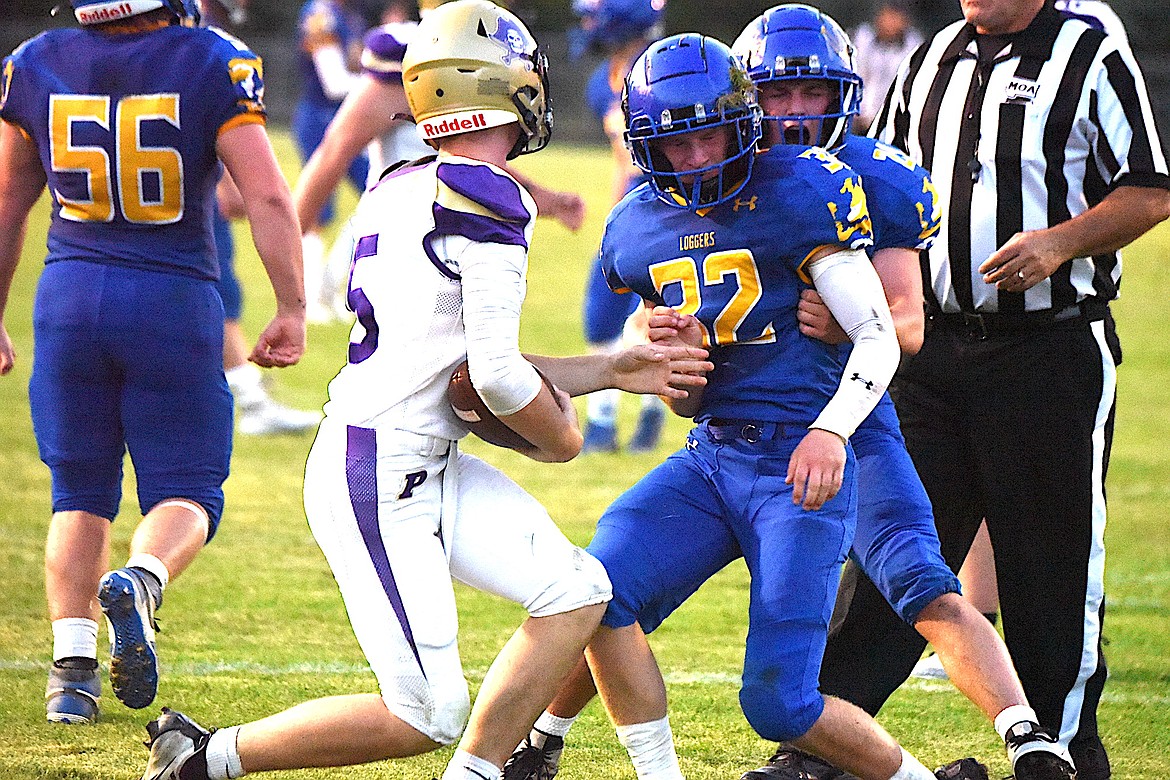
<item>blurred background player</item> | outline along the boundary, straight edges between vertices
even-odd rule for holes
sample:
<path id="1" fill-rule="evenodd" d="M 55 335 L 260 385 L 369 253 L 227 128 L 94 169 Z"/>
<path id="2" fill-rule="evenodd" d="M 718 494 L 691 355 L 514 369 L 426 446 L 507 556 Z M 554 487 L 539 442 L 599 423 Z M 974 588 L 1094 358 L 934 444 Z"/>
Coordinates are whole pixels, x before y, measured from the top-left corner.
<path id="1" fill-rule="evenodd" d="M 254 239 L 276 295 L 277 313 L 260 337 L 250 359 L 264 366 L 291 366 L 304 352 L 305 328 L 299 235 L 289 193 L 266 134 L 261 61 L 243 43 L 216 31 L 195 27 L 199 8 L 186 0 L 142 0 L 132 3 L 73 0 L 80 29 L 54 29 L 25 43 L 5 61 L 0 116 L 0 304 L 4 303 L 21 250 L 26 216 L 47 184 L 53 196 L 48 251 L 34 309 L 34 358 L 29 390 L 33 425 L 42 459 L 52 472 L 52 515 L 46 547 L 46 592 L 54 639 L 46 708 L 50 722 L 91 723 L 97 717 L 100 686 L 96 656 L 99 608 L 109 622 L 110 678 L 115 696 L 130 708 L 144 708 L 154 699 L 159 682 L 153 618 L 169 580 L 179 575 L 217 531 L 232 445 L 232 401 L 223 372 L 224 311 L 215 283 L 219 274 L 210 226 L 220 160 L 240 183 Z M 120 507 L 123 457 L 128 448 L 134 467 L 142 519 L 132 536 L 127 566 L 109 572 L 110 525 Z M 11 370 L 15 356 L 6 331 L 0 326 L 0 375 Z"/>
<path id="2" fill-rule="evenodd" d="M 315 428 L 321 416 L 318 412 L 292 409 L 272 399 L 264 384 L 264 376 L 257 365 L 248 361 L 250 347 L 244 335 L 241 323 L 243 292 L 234 268 L 235 243 L 230 224 L 230 219 L 239 219 L 246 216 L 243 200 L 229 173 L 224 172 L 217 187 L 213 227 L 220 273 L 217 285 L 225 309 L 223 366 L 228 384 L 237 405 L 236 426 L 241 433 L 248 435 L 263 435 L 304 432 Z M 230 31 L 246 21 L 247 0 L 202 0 L 202 24 Z"/>
<path id="3" fill-rule="evenodd" d="M 355 0 L 308 0 L 302 8 L 298 22 L 298 67 L 301 78 L 301 94 L 293 113 L 292 127 L 302 164 L 307 161 L 324 136 L 327 126 L 354 85 L 360 72 L 360 57 L 367 24 Z M 325 288 L 325 251 L 319 230 L 314 229 L 304 235 L 303 246 L 309 322 L 330 322 L 334 316 L 323 301 L 329 298 Z M 360 195 L 366 187 L 369 163 L 363 152 L 352 160 L 347 171 L 349 180 Z M 334 205 L 331 192 L 312 224 L 321 225 L 332 222 Z"/>
<path id="4" fill-rule="evenodd" d="M 361 60 L 363 73 L 329 125 L 322 141 L 309 159 L 296 183 L 294 196 L 303 232 L 312 234 L 317 228 L 317 215 L 353 160 L 365 150 L 371 162 L 368 186 L 372 187 L 386 169 L 398 162 L 414 160 L 433 155 L 434 151 L 422 141 L 411 117 L 402 83 L 402 58 L 418 24 L 404 17 L 401 5 L 392 4 L 386 8 L 393 11 L 396 19 L 371 30 L 365 37 Z M 321 298 L 337 319 L 352 320 L 345 298 L 353 239 L 348 223 L 330 250 Z M 576 193 L 556 191 L 542 186 L 508 167 L 509 173 L 527 189 L 536 202 L 540 216 L 555 218 L 571 231 L 579 230 L 584 218 L 584 200 Z M 435 0 L 422 0 L 419 14 L 424 16 L 442 3 Z"/>
<path id="5" fill-rule="evenodd" d="M 865 87 L 861 94 L 859 110 L 856 120 L 858 133 L 863 133 L 880 111 L 886 92 L 893 81 L 903 60 L 924 41 L 922 34 L 913 25 L 911 15 L 911 0 L 879 0 L 875 3 L 872 21 L 863 22 L 855 29 L 852 39 L 857 52 L 856 70 Z"/>
<path id="6" fill-rule="evenodd" d="M 225 315 L 223 363 L 226 378 L 237 407 L 236 426 L 239 432 L 246 435 L 269 435 L 306 432 L 315 429 L 322 416 L 318 411 L 293 409 L 273 399 L 265 386 L 264 375 L 256 364 L 248 360 L 250 350 L 241 323 L 243 291 L 234 268 L 235 243 L 230 220 L 244 218 L 246 214 L 245 203 L 229 173 L 225 171 L 218 184 L 213 227 L 220 270 L 220 278 L 217 286 L 223 301 Z M 202 7 L 210 8 L 219 4 L 209 1 Z"/>
<path id="7" fill-rule="evenodd" d="M 609 581 L 601 564 L 565 538 L 539 503 L 501 472 L 457 448 L 465 431 L 446 398 L 451 371 L 466 358 L 472 383 L 489 408 L 533 445 L 523 453 L 546 463 L 569 460 L 580 451 L 581 437 L 570 395 L 616 384 L 630 390 L 679 394 L 670 384 L 684 381 L 662 349 L 644 345 L 619 357 L 532 358 L 561 390 L 547 386 L 519 350 L 518 336 L 535 211 L 531 197 L 501 168 L 506 159 L 545 148 L 551 132 L 545 56 L 517 17 L 485 0 L 457 0 L 428 14 L 403 59 L 403 77 L 412 112 L 440 155 L 420 164 L 404 164 L 363 196 L 353 221 L 358 230 L 349 300 L 357 314 L 346 364 L 330 383 L 326 414 L 306 464 L 304 498 L 311 529 L 337 580 L 355 633 L 381 690 L 312 700 L 258 721 L 209 732 L 171 709 L 149 725 L 150 757 L 143 780 L 215 780 L 268 770 L 347 765 L 418 754 L 460 741 L 443 775 L 446 780 L 495 780 L 509 754 L 591 637 L 610 596 Z M 521 604 L 529 615 L 490 666 L 472 709 L 459 653 L 454 580 Z M 483 129 L 461 131 L 464 120 Z M 677 350 L 701 359 L 703 350 Z"/>
<path id="8" fill-rule="evenodd" d="M 611 147 L 613 171 L 611 206 L 646 178 L 633 165 L 623 137 L 624 123 L 621 108 L 622 86 L 632 64 L 651 42 L 661 36 L 665 0 L 573 0 L 573 11 L 579 18 L 579 26 L 570 33 L 570 57 L 577 59 L 587 51 L 606 55 L 606 59 L 591 76 L 586 87 L 586 103 L 601 125 Z M 635 341 L 645 339 L 644 313 L 640 313 L 637 295 L 613 293 L 605 283 L 598 256 L 593 261 L 587 276 L 583 309 L 584 336 L 590 351 L 607 354 L 620 349 L 626 332 Z M 585 452 L 612 452 L 618 450 L 617 419 L 621 393 L 610 390 L 589 395 L 586 403 Z M 642 400 L 636 428 L 626 447 L 633 452 L 652 451 L 658 443 L 665 420 L 665 408 L 659 399 L 647 395 Z M 627 329 L 627 322 L 635 312 L 638 316 Z"/>

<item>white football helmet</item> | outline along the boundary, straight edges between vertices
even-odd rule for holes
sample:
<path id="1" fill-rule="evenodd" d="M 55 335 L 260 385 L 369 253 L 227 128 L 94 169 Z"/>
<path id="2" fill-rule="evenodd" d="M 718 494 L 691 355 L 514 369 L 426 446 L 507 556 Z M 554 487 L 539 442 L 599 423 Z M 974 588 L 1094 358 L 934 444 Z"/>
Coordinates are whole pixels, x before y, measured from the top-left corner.
<path id="1" fill-rule="evenodd" d="M 540 150 L 548 143 L 552 129 L 552 110 L 548 99 L 547 58 L 523 23 L 512 13 L 486 0 L 457 0 L 439 6 L 425 15 L 403 57 L 403 82 L 406 96 L 421 137 L 433 146 L 436 138 L 517 122 L 523 132 L 507 158 Z"/>

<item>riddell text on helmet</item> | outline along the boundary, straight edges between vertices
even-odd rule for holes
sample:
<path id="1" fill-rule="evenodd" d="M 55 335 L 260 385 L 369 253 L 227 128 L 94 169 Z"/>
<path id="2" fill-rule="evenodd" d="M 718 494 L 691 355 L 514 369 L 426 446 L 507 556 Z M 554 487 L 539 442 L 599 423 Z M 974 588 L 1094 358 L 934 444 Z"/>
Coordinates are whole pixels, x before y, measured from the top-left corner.
<path id="1" fill-rule="evenodd" d="M 479 129 L 484 129 L 489 126 L 483 113 L 477 112 L 469 117 L 457 115 L 448 117 L 437 123 L 425 120 L 422 124 L 422 129 L 425 136 L 430 138 Z"/>
<path id="2" fill-rule="evenodd" d="M 83 8 L 77 10 L 76 15 L 81 23 L 86 24 L 92 24 L 124 18 L 133 15 L 134 11 L 129 3 L 123 3 L 119 5 L 111 7 L 110 6 L 102 7 L 96 10 L 88 11 Z"/>

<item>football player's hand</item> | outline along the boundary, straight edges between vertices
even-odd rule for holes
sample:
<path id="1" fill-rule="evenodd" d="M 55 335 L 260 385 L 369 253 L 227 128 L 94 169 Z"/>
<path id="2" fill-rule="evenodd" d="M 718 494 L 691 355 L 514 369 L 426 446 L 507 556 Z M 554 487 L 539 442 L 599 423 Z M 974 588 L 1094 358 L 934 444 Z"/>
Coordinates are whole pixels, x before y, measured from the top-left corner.
<path id="1" fill-rule="evenodd" d="M 650 311 L 647 322 L 649 340 L 656 344 L 687 345 L 700 348 L 703 344 L 703 327 L 694 315 L 678 313 L 675 309 L 665 306 L 657 306 Z"/>
<path id="2" fill-rule="evenodd" d="M 655 394 L 678 399 L 688 398 L 687 388 L 703 387 L 706 383 L 705 374 L 713 370 L 714 366 L 707 359 L 707 351 L 703 348 L 679 344 L 655 343 L 634 346 L 614 355 L 612 366 L 615 386 L 627 392 L 645 394 Z"/>
<path id="3" fill-rule="evenodd" d="M 15 353 L 13 345 L 9 336 L 4 326 L 0 323 L 0 376 L 6 375 L 11 371 L 15 364 Z"/>
<path id="4" fill-rule="evenodd" d="M 304 313 L 295 314 L 277 314 L 261 334 L 254 349 L 250 355 L 249 360 L 263 367 L 286 367 L 296 364 L 304 353 L 306 338 L 306 330 Z"/>
<path id="5" fill-rule="evenodd" d="M 811 429 L 797 446 L 790 459 L 786 482 L 793 485 L 793 503 L 807 510 L 817 510 L 836 495 L 842 484 L 846 458 L 844 441 L 837 434 L 819 429 Z"/>
<path id="6" fill-rule="evenodd" d="M 557 192 L 552 200 L 552 206 L 547 215 L 557 220 L 566 228 L 572 232 L 577 232 L 583 225 L 586 214 L 586 205 L 584 199 L 578 194 L 574 192 Z"/>
<path id="7" fill-rule="evenodd" d="M 814 289 L 807 289 L 802 292 L 797 311 L 797 316 L 800 332 L 804 335 L 829 344 L 840 344 L 848 342 L 849 338 L 837 322 L 819 294 Z"/>
<path id="8" fill-rule="evenodd" d="M 1046 279 L 1070 258 L 1058 245 L 1051 230 L 1038 230 L 1017 233 L 983 263 L 978 269 L 986 283 L 996 285 L 997 289 L 1007 292 L 1022 292 Z"/>

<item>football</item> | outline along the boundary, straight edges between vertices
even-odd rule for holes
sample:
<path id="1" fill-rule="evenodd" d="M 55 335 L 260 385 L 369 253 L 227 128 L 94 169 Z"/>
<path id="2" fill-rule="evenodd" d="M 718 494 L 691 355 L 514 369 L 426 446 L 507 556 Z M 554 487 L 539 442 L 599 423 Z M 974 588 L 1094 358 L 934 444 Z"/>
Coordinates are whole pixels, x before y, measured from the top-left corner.
<path id="1" fill-rule="evenodd" d="M 517 450 L 529 449 L 533 446 L 529 441 L 509 427 L 494 414 L 488 408 L 476 391 L 471 381 L 466 359 L 455 368 L 450 378 L 447 390 L 448 400 L 453 411 L 471 433 L 492 445 Z M 538 372 L 551 392 L 553 385 L 538 368 Z"/>

